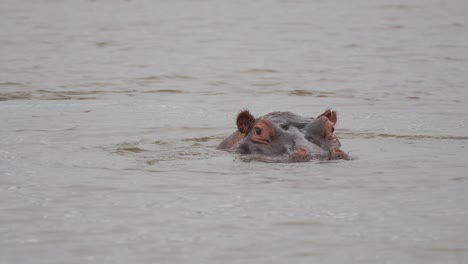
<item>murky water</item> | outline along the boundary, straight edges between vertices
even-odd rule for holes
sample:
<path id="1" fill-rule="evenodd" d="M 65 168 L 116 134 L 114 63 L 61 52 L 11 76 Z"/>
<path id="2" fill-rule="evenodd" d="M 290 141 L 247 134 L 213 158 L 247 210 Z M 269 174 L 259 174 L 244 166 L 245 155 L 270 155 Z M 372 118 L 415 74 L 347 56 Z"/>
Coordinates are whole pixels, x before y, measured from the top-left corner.
<path id="1" fill-rule="evenodd" d="M 253 1 L 30 1 L 2 0 L 0 6 L 0 263 L 337 263 L 468 263 L 468 76 L 468 1 L 455 1 Z M 315 116 L 330 106 L 339 112 L 337 131 L 344 149 L 356 158 L 351 161 L 316 162 L 295 164 L 270 164 L 244 161 L 241 157 L 214 149 L 218 143 L 234 130 L 237 111 L 248 108 L 256 116 L 280 110 Z"/>

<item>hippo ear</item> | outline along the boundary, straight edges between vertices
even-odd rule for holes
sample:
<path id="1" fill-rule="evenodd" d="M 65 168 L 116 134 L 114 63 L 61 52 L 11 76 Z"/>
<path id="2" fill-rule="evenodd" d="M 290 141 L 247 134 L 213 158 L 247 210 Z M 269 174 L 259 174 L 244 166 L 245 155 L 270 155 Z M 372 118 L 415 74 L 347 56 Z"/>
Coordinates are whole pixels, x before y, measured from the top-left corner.
<path id="1" fill-rule="evenodd" d="M 238 129 L 240 132 L 245 134 L 249 132 L 251 129 L 255 120 L 255 119 L 250 113 L 248 110 L 243 110 L 245 111 L 240 112 L 237 118 L 237 125 Z"/>
<path id="2" fill-rule="evenodd" d="M 328 118 L 332 123 L 336 124 L 337 122 L 337 114 L 334 110 L 328 109 L 326 111 L 317 117 L 317 118 L 321 118 L 319 117 L 324 116 Z"/>

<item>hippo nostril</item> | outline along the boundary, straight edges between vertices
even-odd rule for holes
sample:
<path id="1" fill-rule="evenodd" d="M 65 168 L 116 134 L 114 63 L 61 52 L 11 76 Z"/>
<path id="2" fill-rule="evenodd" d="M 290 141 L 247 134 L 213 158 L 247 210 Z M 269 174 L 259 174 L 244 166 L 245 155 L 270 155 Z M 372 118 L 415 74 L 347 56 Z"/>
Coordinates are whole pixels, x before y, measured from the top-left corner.
<path id="1" fill-rule="evenodd" d="M 301 155 L 302 156 L 307 154 L 306 150 L 302 149 L 304 148 L 300 148 L 298 149 L 294 152 L 298 155 Z"/>

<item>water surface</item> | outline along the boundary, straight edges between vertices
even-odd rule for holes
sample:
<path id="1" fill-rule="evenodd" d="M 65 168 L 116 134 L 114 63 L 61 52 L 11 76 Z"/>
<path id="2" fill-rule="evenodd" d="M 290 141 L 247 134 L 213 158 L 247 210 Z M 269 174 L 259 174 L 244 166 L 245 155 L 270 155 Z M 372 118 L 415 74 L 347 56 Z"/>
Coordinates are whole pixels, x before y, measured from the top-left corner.
<path id="1" fill-rule="evenodd" d="M 466 263 L 468 259 L 468 129 L 467 86 L 468 56 L 468 1 L 455 1 L 284 1 L 4 1 L 0 3 L 0 263 L 9 263 L 321 263 Z M 240 109 L 249 109 L 256 116 L 279 110 L 314 116 L 331 107 L 338 112 L 337 136 L 355 160 L 290 164 L 247 162 L 241 157 L 214 149 L 217 144 L 235 129 L 235 118 Z"/>

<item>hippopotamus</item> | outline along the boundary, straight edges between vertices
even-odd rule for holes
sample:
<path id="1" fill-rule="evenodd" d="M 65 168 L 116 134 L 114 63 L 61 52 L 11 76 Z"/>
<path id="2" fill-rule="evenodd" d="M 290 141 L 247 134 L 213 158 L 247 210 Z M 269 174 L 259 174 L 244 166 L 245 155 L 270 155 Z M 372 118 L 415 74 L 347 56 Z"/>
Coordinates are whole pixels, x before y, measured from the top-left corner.
<path id="1" fill-rule="evenodd" d="M 315 118 L 311 117 L 305 117 L 289 112 L 272 112 L 260 117 L 256 118 L 247 110 L 244 110 L 239 113 L 236 120 L 237 126 L 237 130 L 225 139 L 218 145 L 218 149 L 224 150 L 241 154 L 249 154 L 257 160 L 268 162 L 305 162 L 315 160 L 335 160 L 339 159 L 348 160 L 349 156 L 341 150 L 341 143 L 334 133 L 337 120 L 337 113 L 329 108 L 323 113 L 319 115 Z"/>

